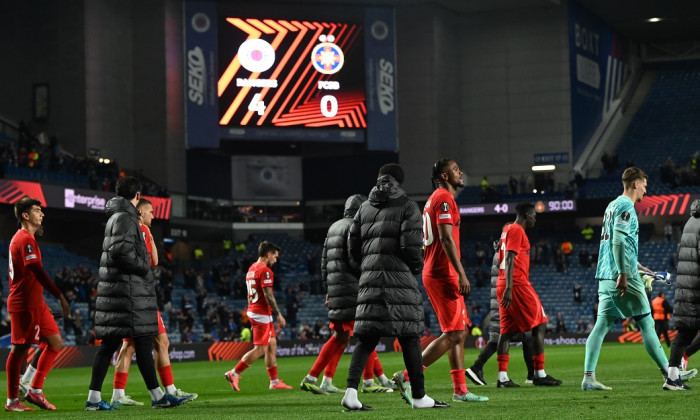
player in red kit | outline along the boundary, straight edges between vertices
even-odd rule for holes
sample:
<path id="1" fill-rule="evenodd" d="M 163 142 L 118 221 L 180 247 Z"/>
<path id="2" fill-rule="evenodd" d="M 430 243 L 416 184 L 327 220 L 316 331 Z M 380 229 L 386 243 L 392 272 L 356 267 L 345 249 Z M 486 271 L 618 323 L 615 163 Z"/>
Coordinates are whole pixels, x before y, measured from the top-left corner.
<path id="1" fill-rule="evenodd" d="M 153 338 L 154 346 L 154 355 L 156 368 L 166 393 L 181 398 L 191 401 L 197 398 L 198 394 L 185 392 L 175 387 L 169 354 L 169 347 L 170 343 L 167 334 L 160 312 L 158 310 L 158 334 Z M 142 402 L 135 401 L 125 394 L 125 387 L 127 382 L 132 359 L 136 349 L 133 340 L 125 337 L 117 360 L 113 388 L 113 395 L 110 403 L 113 407 L 126 406 L 143 406 Z M 148 199 L 140 198 L 136 207 L 139 214 L 139 227 L 143 235 L 151 267 L 158 266 L 158 251 L 150 230 L 154 216 L 153 205 Z"/>
<path id="2" fill-rule="evenodd" d="M 273 273 L 270 267 L 278 261 L 280 247 L 268 241 L 262 241 L 258 248 L 258 261 L 252 264 L 246 275 L 246 283 L 248 291 L 248 304 L 247 315 L 252 326 L 254 348 L 246 353 L 232 370 L 228 371 L 224 375 L 234 390 L 240 391 L 239 384 L 240 375 L 255 361 L 264 354 L 265 363 L 270 380 L 269 389 L 292 389 L 292 387 L 284 383 L 279 379 L 277 371 L 276 352 L 277 345 L 274 325 L 271 314 L 276 312 L 279 328 L 284 328 L 286 321 L 282 315 L 273 293 Z"/>
<path id="3" fill-rule="evenodd" d="M 429 366 L 447 352 L 454 391 L 453 401 L 462 402 L 473 402 L 488 401 L 487 397 L 479 396 L 469 392 L 466 383 L 464 363 L 464 341 L 466 337 L 467 316 L 463 295 L 468 294 L 470 290 L 470 285 L 460 260 L 459 236 L 460 222 L 460 215 L 454 198 L 458 188 L 464 187 L 463 172 L 453 159 L 440 159 L 433 165 L 432 179 L 435 190 L 426 203 L 423 211 L 424 251 L 422 279 L 431 304 L 437 315 L 442 332 L 441 336 L 429 344 L 422 354 L 424 366 Z"/>
<path id="4" fill-rule="evenodd" d="M 12 345 L 6 364 L 8 394 L 5 410 L 14 412 L 23 411 L 35 411 L 21 403 L 18 398 L 21 365 L 30 346 L 42 340 L 46 343 L 46 348 L 38 360 L 37 371 L 31 386 L 25 397 L 26 401 L 46 410 L 56 410 L 56 407 L 45 399 L 42 389 L 46 377 L 63 346 L 63 341 L 60 335 L 60 331 L 49 308 L 43 300 L 44 287 L 60 302 L 62 316 L 67 317 L 70 313 L 70 306 L 62 293 L 51 280 L 42 267 L 41 253 L 34 237 L 43 233 L 42 223 L 44 215 L 41 209 L 41 201 L 26 197 L 16 202 L 14 211 L 20 227 L 11 240 L 9 251 L 9 276 L 10 290 L 7 301 L 11 324 L 11 341 Z"/>
<path id="5" fill-rule="evenodd" d="M 501 326 L 501 333 L 497 347 L 498 375 L 497 388 L 520 387 L 508 378 L 507 372 L 509 344 L 513 334 L 532 330 L 532 347 L 534 370 L 533 384 L 537 386 L 558 386 L 563 382 L 546 374 L 544 368 L 544 337 L 547 319 L 538 296 L 529 280 L 530 244 L 524 229 L 534 227 L 536 215 L 534 204 L 525 202 L 516 205 L 516 221 L 505 226 L 501 235 L 498 252 L 499 270 L 496 291 L 500 306 L 499 311 Z"/>

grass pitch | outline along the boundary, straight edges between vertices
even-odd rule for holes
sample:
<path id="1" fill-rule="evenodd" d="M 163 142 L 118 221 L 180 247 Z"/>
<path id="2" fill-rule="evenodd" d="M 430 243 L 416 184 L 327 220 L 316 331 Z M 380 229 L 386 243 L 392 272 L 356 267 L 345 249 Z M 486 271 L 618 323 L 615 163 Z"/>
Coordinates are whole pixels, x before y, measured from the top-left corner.
<path id="1" fill-rule="evenodd" d="M 372 412 L 344 413 L 340 404 L 342 394 L 314 395 L 298 390 L 299 383 L 313 364 L 314 357 L 291 357 L 278 359 L 279 374 L 283 381 L 296 388 L 292 390 L 268 390 L 269 381 L 262 360 L 258 360 L 241 376 L 241 392 L 233 391 L 222 374 L 232 368 L 235 362 L 188 362 L 173 365 L 176 386 L 188 392 L 197 392 L 200 398 L 181 407 L 163 410 L 151 409 L 147 391 L 136 366 L 132 366 L 126 393 L 136 400 L 147 404 L 143 407 L 124 407 L 112 412 L 84 412 L 90 376 L 90 368 L 55 369 L 50 373 L 45 385 L 46 398 L 58 407 L 56 412 L 38 411 L 31 413 L 3 413 L 4 417 L 82 419 L 108 418 L 189 419 L 248 419 L 303 420 L 344 418 L 383 419 L 433 418 L 522 419 L 600 418 L 610 419 L 634 418 L 694 418 L 700 408 L 699 391 L 675 392 L 662 390 L 663 378 L 641 344 L 604 343 L 596 377 L 613 391 L 582 392 L 580 388 L 585 350 L 583 346 L 550 346 L 546 348 L 546 371 L 564 382 L 563 386 L 551 388 L 524 385 L 526 371 L 520 348 L 511 348 L 510 378 L 523 386 L 515 389 L 499 389 L 495 387 L 497 373 L 495 354 L 483 369 L 488 386 L 474 386 L 468 381 L 469 391 L 491 398 L 484 403 L 451 403 L 452 387 L 447 360 L 443 357 L 426 371 L 426 386 L 428 395 L 439 400 L 449 400 L 453 407 L 446 409 L 413 410 L 402 401 L 398 393 L 382 394 L 360 394 L 360 401 L 375 408 Z M 401 354 L 385 353 L 379 357 L 388 376 L 403 367 Z M 343 389 L 351 356 L 344 355 L 338 367 L 334 383 Z M 111 367 L 103 387 L 103 397 L 107 402 L 111 398 L 113 371 Z M 465 364 L 468 368 L 479 353 L 477 349 L 466 349 Z M 700 384 L 700 378 L 689 382 L 689 386 Z M 5 372 L 0 372 L 0 379 L 6 380 Z"/>

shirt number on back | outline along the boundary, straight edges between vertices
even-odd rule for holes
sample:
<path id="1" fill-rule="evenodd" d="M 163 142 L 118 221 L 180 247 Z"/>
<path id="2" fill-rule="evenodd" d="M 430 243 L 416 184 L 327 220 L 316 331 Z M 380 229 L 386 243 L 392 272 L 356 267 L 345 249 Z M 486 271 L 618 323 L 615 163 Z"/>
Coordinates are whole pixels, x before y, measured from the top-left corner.
<path id="1" fill-rule="evenodd" d="M 429 213 L 423 213 L 423 245 L 426 247 L 432 245 L 434 241 L 431 219 Z"/>
<path id="2" fill-rule="evenodd" d="M 258 301 L 259 297 L 258 292 L 254 287 L 255 283 L 257 282 L 253 279 L 254 280 L 246 280 L 246 282 L 248 293 L 248 297 L 249 303 L 255 303 Z"/>
<path id="3" fill-rule="evenodd" d="M 506 269 L 505 256 L 506 258 L 506 249 L 505 240 L 502 240 L 501 243 L 500 250 L 503 256 L 501 261 L 499 265 L 499 269 L 504 270 Z"/>
<path id="4" fill-rule="evenodd" d="M 603 225 L 601 231 L 601 241 L 608 241 L 610 238 L 610 225 L 612 224 L 613 212 L 611 211 L 607 211 L 604 216 Z"/>
<path id="5" fill-rule="evenodd" d="M 12 284 L 14 276 L 13 261 L 12 254 L 10 250 L 9 257 L 9 280 L 10 284 Z"/>

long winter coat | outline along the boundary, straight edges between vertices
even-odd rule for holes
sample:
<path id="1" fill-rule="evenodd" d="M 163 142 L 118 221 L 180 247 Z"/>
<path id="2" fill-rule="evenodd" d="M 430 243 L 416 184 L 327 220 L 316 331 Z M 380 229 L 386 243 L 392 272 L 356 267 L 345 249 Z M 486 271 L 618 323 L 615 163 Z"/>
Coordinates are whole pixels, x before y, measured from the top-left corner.
<path id="1" fill-rule="evenodd" d="M 679 245 L 678 254 L 677 276 L 675 282 L 676 288 L 673 313 L 674 325 L 676 329 L 700 329 L 700 200 L 695 200 L 691 205 L 691 217 L 685 224 Z"/>
<path id="2" fill-rule="evenodd" d="M 105 230 L 99 272 L 99 281 L 97 291 L 96 309 L 94 323 L 97 338 L 116 338 L 146 336 L 154 336 L 158 334 L 157 317 L 157 308 L 154 278 L 151 271 L 145 243 L 138 222 L 138 214 L 134 205 L 128 199 L 116 197 L 109 200 L 106 206 L 106 212 L 109 217 Z"/>
<path id="3" fill-rule="evenodd" d="M 355 335 L 400 336 L 420 335 L 424 330 L 424 313 L 421 296 L 415 275 L 420 274 L 422 267 L 422 214 L 417 204 L 408 198 L 394 178 L 389 175 L 383 175 L 378 178 L 376 186 L 371 190 L 368 201 L 362 204 L 350 229 L 348 242 L 352 259 L 361 266 L 361 272 L 354 329 Z"/>
<path id="4" fill-rule="evenodd" d="M 360 271 L 359 265 L 354 264 L 349 255 L 347 239 L 349 230 L 355 215 L 366 197 L 358 194 L 348 198 L 345 204 L 344 217 L 331 225 L 328 231 L 322 252 L 321 265 L 322 282 L 327 292 L 328 297 L 329 319 L 333 321 L 351 321 L 355 319 Z"/>

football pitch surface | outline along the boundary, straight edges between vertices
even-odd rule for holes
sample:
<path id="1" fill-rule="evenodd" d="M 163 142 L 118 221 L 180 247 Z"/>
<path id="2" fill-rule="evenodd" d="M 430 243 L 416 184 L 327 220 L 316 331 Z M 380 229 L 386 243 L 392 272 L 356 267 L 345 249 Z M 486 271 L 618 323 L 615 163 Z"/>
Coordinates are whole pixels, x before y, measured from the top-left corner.
<path id="1" fill-rule="evenodd" d="M 584 346 L 546 346 L 546 372 L 565 382 L 560 387 L 535 387 L 531 384 L 525 385 L 526 371 L 520 348 L 512 347 L 508 374 L 521 388 L 496 389 L 497 368 L 495 354 L 484 367 L 484 376 L 488 386 L 477 386 L 467 382 L 470 391 L 491 398 L 487 403 L 452 403 L 452 387 L 446 355 L 425 371 L 427 394 L 436 399 L 450 402 L 452 408 L 413 410 L 396 393 L 359 394 L 359 400 L 375 409 L 368 412 L 344 413 L 340 403 L 343 394 L 315 395 L 299 390 L 299 384 L 314 362 L 315 357 L 278 357 L 279 376 L 294 390 L 268 390 L 269 382 L 262 358 L 255 362 L 241 377 L 239 393 L 233 390 L 223 376 L 224 372 L 232 368 L 236 362 L 188 362 L 173 364 L 175 385 L 185 391 L 199 393 L 198 399 L 183 406 L 171 409 L 151 409 L 147 391 L 135 363 L 131 368 L 126 393 L 134 399 L 145 403 L 144 407 L 124 407 L 108 412 L 85 412 L 84 408 L 90 377 L 91 368 L 66 368 L 51 371 L 45 383 L 45 396 L 59 409 L 53 412 L 38 410 L 32 413 L 3 413 L 3 417 L 82 419 L 108 418 L 175 419 L 270 419 L 274 420 L 355 418 L 400 419 L 415 418 L 536 419 L 587 418 L 695 418 L 700 408 L 700 378 L 689 381 L 688 386 L 698 385 L 697 390 L 685 391 L 662 391 L 663 378 L 641 344 L 604 343 L 596 378 L 614 390 L 581 392 L 580 385 L 583 374 Z M 400 353 L 380 353 L 380 360 L 387 376 L 404 367 Z M 333 381 L 336 386 L 344 388 L 351 355 L 343 355 Z M 114 368 L 110 368 L 102 390 L 103 398 L 110 402 Z M 478 349 L 466 349 L 465 364 L 468 368 L 478 354 Z M 691 357 L 688 367 L 696 367 L 695 360 Z M 6 383 L 5 372 L 0 372 L 0 378 Z"/>

